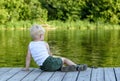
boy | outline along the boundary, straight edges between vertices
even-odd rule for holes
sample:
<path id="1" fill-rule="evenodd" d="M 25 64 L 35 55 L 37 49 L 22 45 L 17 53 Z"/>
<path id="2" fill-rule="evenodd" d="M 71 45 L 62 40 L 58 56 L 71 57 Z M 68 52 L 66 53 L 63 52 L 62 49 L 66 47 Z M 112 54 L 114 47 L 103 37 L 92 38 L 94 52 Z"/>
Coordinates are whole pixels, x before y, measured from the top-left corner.
<path id="1" fill-rule="evenodd" d="M 39 67 L 40 65 L 41 70 L 48 71 L 59 71 L 57 70 L 62 71 L 82 71 L 87 69 L 87 65 L 83 64 L 84 65 L 78 65 L 73 62 L 70 60 L 66 58 L 60 57 L 62 58 L 54 58 L 51 53 L 49 47 L 48 42 L 47 44 L 44 40 L 44 37 L 45 31 L 43 27 L 39 25 L 33 25 L 30 30 L 31 38 L 32 36 L 33 41 L 30 42 L 28 48 L 28 52 L 26 58 L 26 67 L 23 69 L 27 71 L 28 70 L 29 70 L 30 61 L 31 57 L 32 56 L 34 60 L 37 64 Z M 65 64 L 67 65 L 63 67 L 64 64 Z"/>

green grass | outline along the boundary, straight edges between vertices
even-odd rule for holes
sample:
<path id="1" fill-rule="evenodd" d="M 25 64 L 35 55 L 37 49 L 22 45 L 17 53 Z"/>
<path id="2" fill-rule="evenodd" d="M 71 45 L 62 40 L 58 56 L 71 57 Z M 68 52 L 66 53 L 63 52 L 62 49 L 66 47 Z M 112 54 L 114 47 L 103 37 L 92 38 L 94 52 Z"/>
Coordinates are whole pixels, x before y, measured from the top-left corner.
<path id="1" fill-rule="evenodd" d="M 120 25 L 116 24 L 105 23 L 99 22 L 95 23 L 91 23 L 87 21 L 74 21 L 70 22 L 70 21 L 65 22 L 59 21 L 49 21 L 45 22 L 41 21 L 43 22 L 37 21 L 17 21 L 15 22 L 8 22 L 4 24 L 0 24 L 0 29 L 26 29 L 30 27 L 32 26 L 30 25 L 36 24 L 40 24 L 45 25 L 46 28 L 53 28 L 68 29 L 120 29 Z"/>
<path id="2" fill-rule="evenodd" d="M 21 29 L 30 27 L 32 23 L 33 22 L 27 21 L 18 21 L 20 22 L 16 21 L 18 22 L 8 22 L 3 25 L 2 23 L 0 26 L 0 28 L 5 29 L 14 29 L 21 28 Z"/>
<path id="3" fill-rule="evenodd" d="M 103 22 L 91 23 L 87 21 L 79 21 L 73 22 L 67 21 L 69 22 L 54 21 L 49 21 L 48 23 L 51 27 L 60 28 L 74 29 L 120 29 L 120 25 L 116 24 L 104 23 Z"/>

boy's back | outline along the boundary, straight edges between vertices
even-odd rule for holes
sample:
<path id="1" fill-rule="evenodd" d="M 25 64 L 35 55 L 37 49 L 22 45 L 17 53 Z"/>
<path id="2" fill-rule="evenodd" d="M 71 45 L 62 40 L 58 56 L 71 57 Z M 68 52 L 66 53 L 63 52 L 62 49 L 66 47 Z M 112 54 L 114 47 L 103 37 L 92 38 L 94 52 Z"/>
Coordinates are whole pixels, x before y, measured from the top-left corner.
<path id="1" fill-rule="evenodd" d="M 41 66 L 42 66 L 43 63 L 46 59 L 47 58 L 49 57 L 48 51 L 46 47 L 46 45 L 44 41 L 32 41 L 31 43 L 30 41 L 29 48 L 29 49 L 33 58 L 38 65 Z"/>

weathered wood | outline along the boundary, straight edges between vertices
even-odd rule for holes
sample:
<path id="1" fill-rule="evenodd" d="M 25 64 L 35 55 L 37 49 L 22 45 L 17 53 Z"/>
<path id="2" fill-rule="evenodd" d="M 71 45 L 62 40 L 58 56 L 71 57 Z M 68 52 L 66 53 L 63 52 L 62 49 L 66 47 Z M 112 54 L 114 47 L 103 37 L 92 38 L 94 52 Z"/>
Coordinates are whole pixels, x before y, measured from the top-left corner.
<path id="1" fill-rule="evenodd" d="M 13 68 L 0 68 L 0 72 L 5 71 L 12 69 Z"/>
<path id="2" fill-rule="evenodd" d="M 11 69 L 12 68 L 0 68 L 0 76 Z"/>
<path id="3" fill-rule="evenodd" d="M 0 68 L 0 73 L 1 73 L 0 77 L 0 81 L 120 81 L 120 68 L 99 68 L 95 69 L 89 68 L 85 71 L 75 72 L 62 72 L 58 71 L 54 72 L 44 72 L 39 69 L 35 68 L 30 70 L 31 71 L 22 71 L 21 68 Z"/>
<path id="4" fill-rule="evenodd" d="M 15 75 L 6 81 L 20 81 L 21 80 L 33 70 L 34 69 L 30 69 L 30 71 L 25 72 L 27 71 L 21 71 L 19 72 Z"/>
<path id="5" fill-rule="evenodd" d="M 0 81 L 6 81 L 7 80 L 14 75 L 22 69 L 20 68 L 15 68 L 13 69 L 12 69 L 8 71 L 2 75 L 0 77 Z"/>
<path id="6" fill-rule="evenodd" d="M 44 73 L 40 73 L 42 74 L 38 77 L 37 78 L 35 81 L 48 81 L 54 73 L 55 72 L 42 72 Z"/>
<path id="7" fill-rule="evenodd" d="M 103 68 L 96 68 L 98 69 L 93 69 L 91 75 L 91 81 L 104 81 L 104 77 Z"/>
<path id="8" fill-rule="evenodd" d="M 37 78 L 35 77 L 38 77 L 42 71 L 40 69 L 36 69 L 34 70 L 28 75 L 23 79 L 20 81 L 33 81 Z"/>
<path id="9" fill-rule="evenodd" d="M 113 68 L 104 68 L 105 74 L 105 81 L 116 81 L 114 72 Z"/>
<path id="10" fill-rule="evenodd" d="M 114 68 L 114 69 L 116 76 L 116 80 L 119 81 L 120 81 L 120 68 Z"/>
<path id="11" fill-rule="evenodd" d="M 90 81 L 91 70 L 93 69 L 89 68 L 85 71 L 80 71 L 80 73 L 79 73 L 77 81 Z"/>
<path id="12" fill-rule="evenodd" d="M 79 72 L 67 72 L 62 81 L 76 81 L 76 80 L 78 73 Z"/>
<path id="13" fill-rule="evenodd" d="M 65 72 L 55 72 L 52 77 L 51 77 L 49 81 L 61 81 L 63 78 L 65 74 Z"/>

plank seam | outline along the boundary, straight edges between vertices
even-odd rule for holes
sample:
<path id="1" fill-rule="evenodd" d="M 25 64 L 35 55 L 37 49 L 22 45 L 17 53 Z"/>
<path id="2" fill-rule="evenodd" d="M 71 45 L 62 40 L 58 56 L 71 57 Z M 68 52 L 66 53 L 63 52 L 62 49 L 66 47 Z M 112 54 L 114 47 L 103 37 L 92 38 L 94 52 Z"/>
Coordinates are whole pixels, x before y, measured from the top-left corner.
<path id="1" fill-rule="evenodd" d="M 7 81 L 14 76 L 22 70 L 20 70 L 17 72 L 6 80 Z"/>
<path id="2" fill-rule="evenodd" d="M 77 81 L 80 74 L 80 70 L 78 73 L 75 81 Z"/>
<path id="3" fill-rule="evenodd" d="M 50 81 L 51 77 L 55 74 L 55 72 L 49 77 L 48 81 Z"/>
<path id="4" fill-rule="evenodd" d="M 91 68 L 90 79 L 90 81 L 91 81 L 92 78 L 93 68 Z"/>
<path id="5" fill-rule="evenodd" d="M 2 75 L 10 71 L 12 68 L 10 68 L 10 69 L 1 74 L 0 75 Z"/>
<path id="6" fill-rule="evenodd" d="M 35 70 L 33 69 L 23 77 L 20 81 L 21 81 L 33 71 Z"/>
<path id="7" fill-rule="evenodd" d="M 114 73 L 116 81 L 117 81 L 117 76 L 115 70 L 115 68 L 113 68 Z"/>
<path id="8" fill-rule="evenodd" d="M 33 80 L 35 81 L 44 71 L 40 72 L 40 74 Z"/>
<path id="9" fill-rule="evenodd" d="M 103 77 L 104 81 L 105 81 L 105 69 L 103 67 Z"/>
<path id="10" fill-rule="evenodd" d="M 66 72 L 63 77 L 61 81 L 63 81 L 63 80 L 65 76 L 68 72 Z"/>

